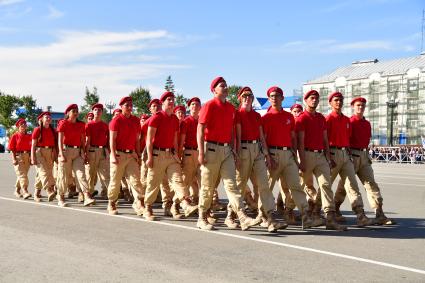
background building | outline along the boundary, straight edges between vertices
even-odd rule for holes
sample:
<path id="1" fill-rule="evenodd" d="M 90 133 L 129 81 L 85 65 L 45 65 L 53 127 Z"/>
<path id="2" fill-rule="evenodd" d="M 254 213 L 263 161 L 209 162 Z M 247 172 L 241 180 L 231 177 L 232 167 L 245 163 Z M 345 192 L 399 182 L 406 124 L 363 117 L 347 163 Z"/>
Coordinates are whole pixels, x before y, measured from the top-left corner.
<path id="1" fill-rule="evenodd" d="M 422 144 L 420 136 L 425 136 L 425 52 L 419 56 L 380 62 L 376 60 L 354 62 L 350 65 L 339 68 L 333 72 L 307 82 L 303 86 L 303 92 L 313 89 L 319 91 L 320 95 L 319 111 L 325 114 L 329 113 L 330 109 L 327 98 L 330 93 L 337 90 L 344 94 L 345 98 L 344 114 L 351 116 L 350 102 L 354 96 L 364 96 L 367 100 L 366 117 L 372 124 L 372 144 L 379 145 L 385 145 L 390 144 L 391 128 L 391 120 L 393 124 L 393 144 Z"/>

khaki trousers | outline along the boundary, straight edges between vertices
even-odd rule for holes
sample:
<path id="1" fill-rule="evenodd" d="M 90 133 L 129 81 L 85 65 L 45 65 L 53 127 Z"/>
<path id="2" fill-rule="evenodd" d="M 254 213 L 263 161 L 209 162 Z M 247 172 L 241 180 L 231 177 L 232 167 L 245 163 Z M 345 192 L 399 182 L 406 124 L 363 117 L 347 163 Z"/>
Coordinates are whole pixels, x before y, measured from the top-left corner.
<path id="1" fill-rule="evenodd" d="M 108 188 L 108 199 L 113 202 L 117 201 L 119 196 L 121 185 L 122 180 L 125 176 L 125 179 L 128 184 L 129 189 L 131 188 L 132 193 L 135 200 L 143 198 L 144 193 L 140 179 L 140 170 L 139 165 L 132 153 L 117 152 L 118 164 L 110 163 L 110 180 Z"/>
<path id="2" fill-rule="evenodd" d="M 201 186 L 199 198 L 199 205 L 200 213 L 206 211 L 211 208 L 213 198 L 213 194 L 217 184 L 219 183 L 219 175 L 223 180 L 224 187 L 230 204 L 233 210 L 237 212 L 243 207 L 241 193 L 236 184 L 236 177 L 235 162 L 233 154 L 229 146 L 222 146 L 207 142 L 204 144 L 205 150 L 205 156 L 207 163 L 202 165 L 201 166 Z"/>
<path id="3" fill-rule="evenodd" d="M 182 163 L 182 175 L 184 184 L 187 189 L 192 188 L 190 195 L 194 198 L 199 198 L 199 186 L 197 186 L 201 183 L 200 176 L 200 166 L 198 160 L 198 154 L 199 154 L 198 150 L 190 150 L 186 149 L 183 154 Z"/>
<path id="4" fill-rule="evenodd" d="M 104 148 L 100 148 L 90 147 L 88 154 L 89 158 L 89 162 L 86 166 L 86 171 L 87 179 L 89 186 L 89 193 L 93 194 L 97 179 L 98 178 L 101 183 L 102 187 L 108 187 L 110 180 L 110 173 L 109 156 L 106 155 L 106 151 Z"/>
<path id="5" fill-rule="evenodd" d="M 80 148 L 67 148 L 64 151 L 64 155 L 66 159 L 66 162 L 58 162 L 58 172 L 57 183 L 58 195 L 62 195 L 66 193 L 68 189 L 69 184 L 72 184 L 73 180 L 74 179 L 76 184 L 84 193 L 88 192 L 88 185 L 86 176 L 85 171 L 84 161 L 80 154 Z M 75 179 L 71 176 L 73 172 L 75 175 Z"/>
<path id="6" fill-rule="evenodd" d="M 334 203 L 333 194 L 330 181 L 331 180 L 330 173 L 330 169 L 329 164 L 323 152 L 315 152 L 305 151 L 305 170 L 302 174 L 303 181 L 305 185 L 305 189 L 308 196 L 316 202 L 318 194 L 314 188 L 313 179 L 313 174 L 317 180 L 320 190 L 322 205 L 323 209 L 325 213 L 335 212 L 335 207 Z"/>
<path id="7" fill-rule="evenodd" d="M 368 201 L 372 209 L 376 209 L 382 204 L 383 200 L 379 187 L 375 180 L 374 176 L 374 172 L 371 165 L 372 161 L 367 151 L 362 151 L 351 149 L 354 167 L 354 171 L 359 178 L 363 185 L 366 191 L 367 195 Z M 347 184 L 347 179 L 344 180 L 341 176 L 341 180 L 339 181 L 337 189 L 335 193 L 335 202 L 344 202 L 346 196 L 346 192 L 344 188 Z"/>
<path id="8" fill-rule="evenodd" d="M 53 152 L 51 148 L 37 148 L 35 153 L 36 153 L 37 164 L 36 167 L 36 172 L 35 185 L 36 189 L 41 189 L 48 190 L 48 188 L 52 188 L 55 184 L 55 180 L 53 176 L 53 163 L 54 165 L 53 156 Z M 39 187 L 38 183 L 41 183 L 41 188 Z"/>
<path id="9" fill-rule="evenodd" d="M 331 156 L 337 165 L 331 169 L 331 186 L 339 173 L 341 179 L 345 179 L 345 183 L 344 187 L 348 196 L 352 209 L 356 212 L 357 207 L 363 208 L 363 203 L 361 195 L 359 189 L 355 174 L 354 166 L 350 158 L 350 156 L 347 150 L 335 149 L 331 149 Z"/>
<path id="10" fill-rule="evenodd" d="M 306 195 L 302 187 L 300 182 L 299 169 L 295 161 L 294 156 L 291 150 L 286 150 L 270 149 L 270 154 L 273 159 L 277 165 L 275 169 L 271 170 L 269 173 L 269 190 L 272 191 L 274 187 L 277 180 L 280 180 L 280 178 L 284 178 L 285 182 L 290 190 L 295 203 L 301 213 L 307 211 L 308 207 Z"/>
<path id="11" fill-rule="evenodd" d="M 295 209 L 296 205 L 294 201 L 291 193 L 286 183 L 285 178 L 281 177 L 280 180 L 280 184 L 281 188 L 280 192 L 283 199 L 284 197 L 285 208 L 288 209 L 292 210 Z M 302 178 L 300 181 L 302 182 L 301 187 L 304 187 L 304 182 L 303 184 Z"/>
<path id="12" fill-rule="evenodd" d="M 28 174 L 30 167 L 30 154 L 26 152 L 24 153 L 16 153 L 16 158 L 18 162 L 18 164 L 13 166 L 17 177 L 16 186 L 17 189 L 27 189 L 29 184 L 28 175 Z"/>
<path id="13" fill-rule="evenodd" d="M 241 145 L 240 168 L 236 172 L 236 179 L 237 189 L 241 192 L 242 198 L 245 196 L 247 183 L 251 175 L 255 181 L 254 181 L 258 187 L 259 199 L 259 208 L 263 210 L 263 213 L 267 213 L 274 210 L 275 202 L 272 192 L 269 188 L 267 169 L 264 156 L 260 149 L 259 143 L 254 144 L 242 143 Z"/>
<path id="14" fill-rule="evenodd" d="M 166 186 L 164 187 L 167 191 L 166 201 L 169 202 L 169 193 L 167 188 L 167 184 L 171 184 L 170 193 L 172 189 L 174 192 L 173 202 L 180 203 L 189 194 L 182 181 L 182 172 L 181 165 L 173 154 L 168 151 L 162 151 L 153 149 L 153 168 L 148 168 L 147 179 L 147 184 L 145 198 L 145 205 L 152 205 L 156 200 L 159 190 L 161 184 L 164 183 L 164 176 L 166 179 Z M 163 196 L 164 201 L 165 196 Z"/>

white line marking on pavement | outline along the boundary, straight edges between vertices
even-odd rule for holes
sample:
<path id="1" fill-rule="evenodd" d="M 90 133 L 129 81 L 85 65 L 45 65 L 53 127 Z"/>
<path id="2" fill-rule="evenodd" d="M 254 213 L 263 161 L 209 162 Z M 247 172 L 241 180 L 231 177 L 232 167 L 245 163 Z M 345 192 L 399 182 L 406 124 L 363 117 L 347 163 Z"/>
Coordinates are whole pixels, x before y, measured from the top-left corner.
<path id="1" fill-rule="evenodd" d="M 422 183 L 422 185 L 415 184 L 399 183 L 382 182 L 380 182 L 379 180 L 378 184 L 393 185 L 400 185 L 404 187 L 405 188 L 410 186 L 415 187 L 425 187 Z"/>
<path id="2" fill-rule="evenodd" d="M 421 180 L 425 181 L 425 177 L 420 178 L 407 176 L 403 176 L 396 174 L 398 175 L 385 175 L 377 174 L 374 176 L 381 178 L 391 178 L 404 179 L 417 180 Z"/>
<path id="3" fill-rule="evenodd" d="M 51 207 L 59 209 L 63 209 L 87 213 L 120 218 L 128 220 L 137 221 L 153 224 L 175 227 L 199 232 L 210 233 L 227 237 L 235 238 L 267 244 L 295 249 L 310 252 L 336 257 L 382 266 L 389 267 L 395 269 L 417 273 L 425 275 L 425 270 L 417 269 L 399 265 L 383 262 L 348 255 L 300 246 L 296 245 L 288 244 L 261 239 L 238 235 L 217 231 L 207 231 L 201 230 L 195 227 L 192 227 L 160 221 L 147 221 L 141 218 L 137 218 L 129 216 L 119 215 L 110 215 L 104 212 L 103 212 L 71 207 L 67 207 L 63 208 L 52 204 L 44 203 L 40 203 L 4 197 L 0 197 L 1 200 L 10 201 L 28 204 Z"/>

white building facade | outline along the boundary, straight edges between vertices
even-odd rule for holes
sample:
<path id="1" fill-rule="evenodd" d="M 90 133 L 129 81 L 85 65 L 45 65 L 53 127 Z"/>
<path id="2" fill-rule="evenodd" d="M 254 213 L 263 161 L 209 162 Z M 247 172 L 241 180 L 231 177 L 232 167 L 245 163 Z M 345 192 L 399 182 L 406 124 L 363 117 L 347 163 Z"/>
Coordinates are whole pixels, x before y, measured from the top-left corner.
<path id="1" fill-rule="evenodd" d="M 381 62 L 377 60 L 352 62 L 352 65 L 339 68 L 333 72 L 307 82 L 303 86 L 304 93 L 312 89 L 317 90 L 320 94 L 319 111 L 325 114 L 329 113 L 330 107 L 327 98 L 329 94 L 335 91 L 339 91 L 344 94 L 344 114 L 352 116 L 350 102 L 354 97 L 361 96 L 367 99 L 367 105 L 365 113 L 366 118 L 371 122 L 372 130 L 372 137 L 371 144 L 378 145 L 387 145 L 391 144 L 390 138 L 391 134 L 391 120 L 393 128 L 392 145 L 421 145 L 421 136 L 425 136 L 425 52 L 421 56 L 404 58 Z M 391 102 L 394 107 L 390 108 Z"/>

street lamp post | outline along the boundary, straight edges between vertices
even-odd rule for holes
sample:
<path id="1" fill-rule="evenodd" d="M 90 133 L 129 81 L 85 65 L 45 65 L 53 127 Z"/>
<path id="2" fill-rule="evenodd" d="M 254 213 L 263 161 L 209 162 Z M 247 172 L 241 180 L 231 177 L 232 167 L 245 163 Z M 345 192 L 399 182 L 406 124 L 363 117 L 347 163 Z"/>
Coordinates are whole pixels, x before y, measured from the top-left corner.
<path id="1" fill-rule="evenodd" d="M 110 101 L 109 101 L 105 103 L 105 107 L 109 110 L 109 118 L 111 121 L 112 117 L 112 109 L 114 109 L 116 105 L 114 102 Z"/>
<path id="2" fill-rule="evenodd" d="M 394 113 L 394 109 L 398 106 L 398 102 L 395 100 L 394 96 L 390 96 L 392 97 L 386 102 L 388 107 L 389 107 L 391 111 L 390 118 L 390 146 L 393 146 L 393 127 Z"/>

